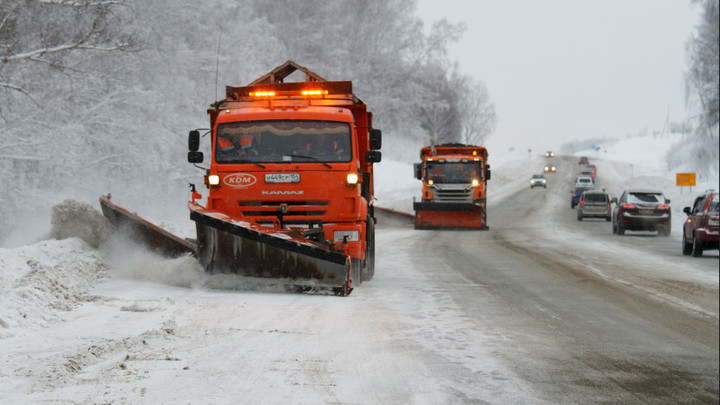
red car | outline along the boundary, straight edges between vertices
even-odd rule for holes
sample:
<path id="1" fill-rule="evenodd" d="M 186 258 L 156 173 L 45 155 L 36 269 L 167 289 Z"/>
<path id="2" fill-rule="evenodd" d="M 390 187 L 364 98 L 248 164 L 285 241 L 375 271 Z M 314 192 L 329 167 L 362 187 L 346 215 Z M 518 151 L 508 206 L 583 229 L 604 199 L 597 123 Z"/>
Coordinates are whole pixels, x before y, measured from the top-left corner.
<path id="1" fill-rule="evenodd" d="M 697 197 L 692 207 L 685 207 L 683 211 L 689 216 L 683 225 L 682 246 L 682 251 L 684 255 L 691 255 L 695 257 L 702 256 L 704 250 L 716 250 L 720 248 L 719 235 L 719 230 L 720 214 L 718 213 L 719 199 L 719 194 L 714 190 L 709 190 Z"/>
<path id="2" fill-rule="evenodd" d="M 616 203 L 612 216 L 612 232 L 619 235 L 624 235 L 626 230 L 637 231 L 657 231 L 658 235 L 669 236 L 671 231 L 671 212 L 669 204 L 670 200 L 665 198 L 664 194 L 660 191 L 655 190 L 637 189 L 632 189 L 624 191 L 619 200 L 613 198 L 611 202 Z"/>

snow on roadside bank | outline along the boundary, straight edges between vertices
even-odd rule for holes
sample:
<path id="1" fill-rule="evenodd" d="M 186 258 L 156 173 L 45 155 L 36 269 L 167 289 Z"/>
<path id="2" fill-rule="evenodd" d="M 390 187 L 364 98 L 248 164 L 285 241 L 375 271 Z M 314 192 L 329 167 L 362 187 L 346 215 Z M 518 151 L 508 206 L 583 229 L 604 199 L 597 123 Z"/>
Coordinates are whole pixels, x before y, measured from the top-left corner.
<path id="1" fill-rule="evenodd" d="M 62 240 L 47 240 L 31 245 L 13 249 L 0 248 L 0 335 L 0 339 L 29 331 L 62 320 L 62 312 L 72 310 L 83 302 L 91 299 L 87 292 L 107 275 L 109 267 L 100 253 L 78 238 L 71 238 Z"/>

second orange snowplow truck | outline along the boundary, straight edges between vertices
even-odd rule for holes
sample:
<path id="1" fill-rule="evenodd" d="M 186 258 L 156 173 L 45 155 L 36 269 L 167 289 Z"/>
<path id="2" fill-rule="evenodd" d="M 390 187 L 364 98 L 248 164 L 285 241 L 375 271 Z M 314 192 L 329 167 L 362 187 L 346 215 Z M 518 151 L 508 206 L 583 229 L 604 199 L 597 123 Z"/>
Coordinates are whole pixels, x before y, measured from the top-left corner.
<path id="1" fill-rule="evenodd" d="M 451 228 L 487 229 L 487 182 L 491 176 L 490 167 L 487 163 L 488 152 L 484 147 L 455 143 L 423 147 L 420 154 L 421 163 L 415 164 L 415 177 L 423 182 L 421 201 L 414 201 L 414 225 L 416 229 Z"/>

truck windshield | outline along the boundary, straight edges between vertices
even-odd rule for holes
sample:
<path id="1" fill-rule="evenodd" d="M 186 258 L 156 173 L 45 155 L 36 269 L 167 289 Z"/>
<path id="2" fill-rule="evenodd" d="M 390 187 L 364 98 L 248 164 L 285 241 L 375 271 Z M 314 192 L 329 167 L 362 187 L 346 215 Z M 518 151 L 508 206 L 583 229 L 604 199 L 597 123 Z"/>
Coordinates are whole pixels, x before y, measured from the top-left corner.
<path id="1" fill-rule="evenodd" d="M 215 160 L 219 163 L 272 163 L 295 162 L 349 162 L 352 156 L 351 145 L 351 132 L 349 124 L 344 122 L 297 120 L 274 120 L 270 121 L 248 121 L 218 124 L 215 146 Z"/>
<path id="2" fill-rule="evenodd" d="M 431 180 L 435 183 L 471 183 L 473 179 L 480 181 L 482 180 L 480 173 L 480 162 L 476 161 L 471 161 L 467 162 L 426 162 L 426 180 Z"/>

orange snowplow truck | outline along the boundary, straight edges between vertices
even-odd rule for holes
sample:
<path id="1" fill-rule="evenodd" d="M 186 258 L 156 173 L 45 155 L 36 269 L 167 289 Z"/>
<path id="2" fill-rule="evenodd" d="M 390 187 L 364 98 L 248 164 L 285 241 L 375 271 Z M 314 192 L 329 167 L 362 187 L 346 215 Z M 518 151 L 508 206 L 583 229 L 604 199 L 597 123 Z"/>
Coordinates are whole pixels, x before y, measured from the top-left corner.
<path id="1" fill-rule="evenodd" d="M 454 143 L 423 147 L 420 154 L 421 162 L 414 165 L 415 177 L 423 182 L 421 201 L 414 201 L 414 225 L 416 229 L 455 228 L 487 229 L 487 205 L 486 201 L 487 183 L 491 175 L 490 167 L 487 163 L 488 154 L 486 148 L 477 146 Z"/>
<path id="2" fill-rule="evenodd" d="M 286 284 L 310 288 L 331 288 L 341 295 L 347 295 L 354 286 L 371 279 L 374 273 L 375 228 L 373 176 L 373 164 L 381 161 L 381 131 L 372 127 L 372 114 L 364 103 L 354 95 L 351 81 L 328 81 L 289 60 L 247 86 L 226 86 L 226 98 L 216 102 L 209 107 L 211 155 L 204 179 L 208 192 L 205 207 L 195 200 L 203 198 L 195 191 L 189 206 L 197 231 L 197 256 L 203 266 L 211 273 L 235 273 L 252 277 L 284 279 Z M 197 165 L 203 161 L 203 153 L 199 151 L 200 131 L 190 131 L 188 161 Z M 296 70 L 305 74 L 305 81 L 284 83 L 283 79 Z"/>

